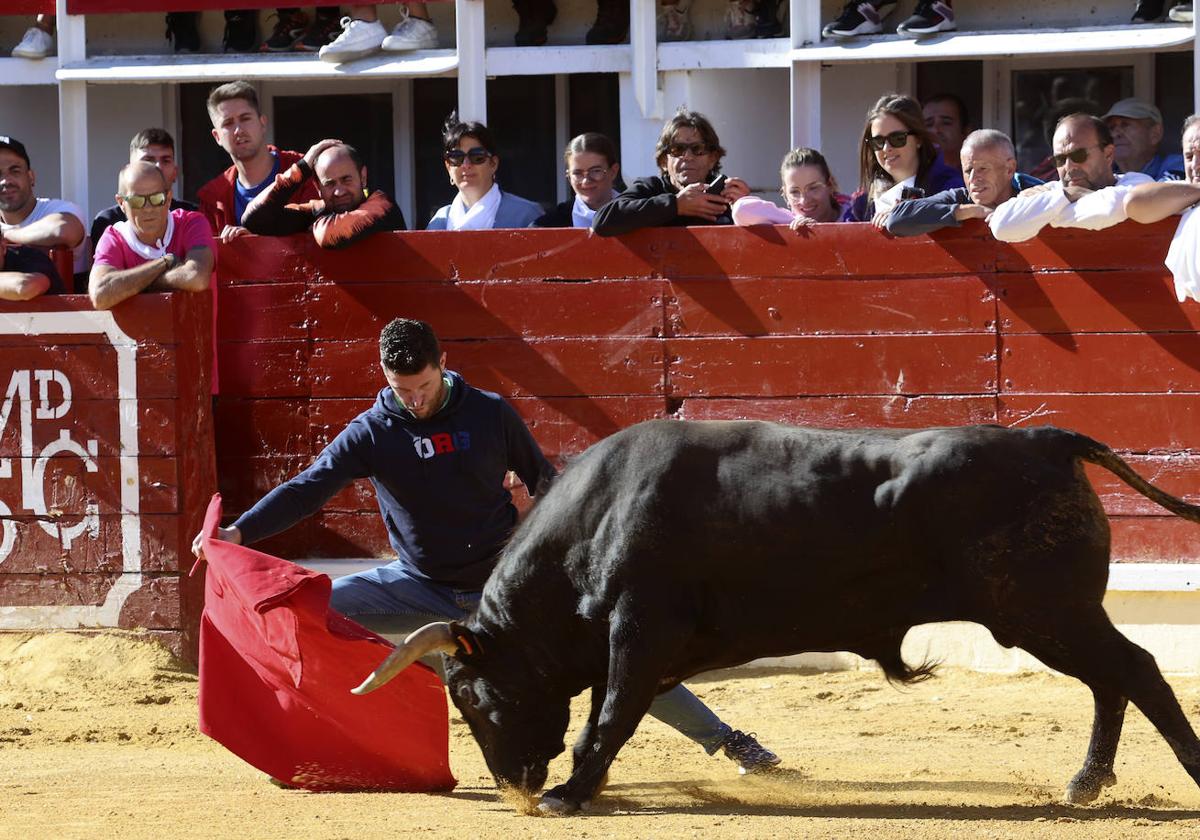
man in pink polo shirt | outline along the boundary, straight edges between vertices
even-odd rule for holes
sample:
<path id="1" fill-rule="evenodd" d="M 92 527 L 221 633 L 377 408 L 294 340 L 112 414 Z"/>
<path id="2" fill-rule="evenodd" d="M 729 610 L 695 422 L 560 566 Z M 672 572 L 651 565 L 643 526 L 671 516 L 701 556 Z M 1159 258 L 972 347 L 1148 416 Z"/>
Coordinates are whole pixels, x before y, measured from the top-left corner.
<path id="1" fill-rule="evenodd" d="M 87 291 L 97 309 L 107 309 L 143 291 L 181 291 L 204 292 L 209 290 L 215 265 L 215 248 L 210 228 L 203 214 L 182 209 L 170 210 L 171 190 L 160 170 L 150 162 L 138 161 L 125 166 L 119 174 L 117 201 L 126 216 L 126 221 L 116 223 L 106 230 L 97 245 Z"/>

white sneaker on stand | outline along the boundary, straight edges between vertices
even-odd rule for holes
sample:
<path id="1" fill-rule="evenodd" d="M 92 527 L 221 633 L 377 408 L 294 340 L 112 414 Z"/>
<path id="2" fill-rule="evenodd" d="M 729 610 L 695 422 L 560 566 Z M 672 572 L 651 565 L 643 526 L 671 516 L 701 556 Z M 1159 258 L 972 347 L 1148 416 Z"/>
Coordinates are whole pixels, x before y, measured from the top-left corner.
<path id="1" fill-rule="evenodd" d="M 35 26 L 28 29 L 20 42 L 12 51 L 12 56 L 17 58 L 38 59 L 44 58 L 54 53 L 54 36 L 40 28 Z"/>
<path id="2" fill-rule="evenodd" d="M 397 24 L 390 35 L 386 37 L 382 43 L 382 49 L 391 52 L 397 52 L 424 49 L 435 49 L 438 45 L 437 31 L 435 25 L 430 21 L 411 16 L 406 5 L 401 5 L 402 19 Z"/>
<path id="3" fill-rule="evenodd" d="M 321 60 L 333 63 L 341 63 L 364 57 L 378 51 L 387 35 L 383 25 L 377 21 L 365 21 L 344 17 L 342 23 L 343 31 L 338 37 L 320 49 L 318 55 Z"/>

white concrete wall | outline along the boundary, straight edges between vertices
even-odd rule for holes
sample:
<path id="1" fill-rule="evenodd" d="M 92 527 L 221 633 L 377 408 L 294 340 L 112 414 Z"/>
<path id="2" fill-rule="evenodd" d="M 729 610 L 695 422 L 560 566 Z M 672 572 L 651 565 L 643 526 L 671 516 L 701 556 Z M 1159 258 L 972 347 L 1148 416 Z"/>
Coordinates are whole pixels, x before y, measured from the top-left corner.
<path id="1" fill-rule="evenodd" d="M 37 179 L 36 189 L 38 196 L 57 197 L 61 195 L 57 89 L 49 86 L 0 86 L 0 133 L 7 134 L 21 141 L 28 150 Z"/>
<path id="2" fill-rule="evenodd" d="M 129 141 L 135 132 L 148 127 L 164 127 L 164 93 L 172 89 L 165 85 L 91 85 L 88 89 L 88 119 L 89 141 L 88 168 L 89 218 L 99 211 L 113 204 L 117 186 L 117 172 L 128 160 Z"/>

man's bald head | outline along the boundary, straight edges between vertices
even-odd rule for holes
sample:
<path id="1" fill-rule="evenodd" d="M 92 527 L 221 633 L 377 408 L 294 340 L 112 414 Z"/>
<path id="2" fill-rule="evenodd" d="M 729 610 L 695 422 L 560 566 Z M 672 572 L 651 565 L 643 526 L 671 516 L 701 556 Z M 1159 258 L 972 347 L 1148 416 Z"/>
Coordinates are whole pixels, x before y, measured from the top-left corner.
<path id="1" fill-rule="evenodd" d="M 139 160 L 128 164 L 120 170 L 118 180 L 118 193 L 123 196 L 133 194 L 146 194 L 168 190 L 168 184 L 165 176 L 157 166 L 148 162 Z"/>
<path id="2" fill-rule="evenodd" d="M 357 207 L 365 200 L 367 171 L 360 154 L 354 147 L 342 142 L 327 148 L 319 154 L 313 168 L 321 196 L 328 208 L 336 212 L 346 212 Z"/>

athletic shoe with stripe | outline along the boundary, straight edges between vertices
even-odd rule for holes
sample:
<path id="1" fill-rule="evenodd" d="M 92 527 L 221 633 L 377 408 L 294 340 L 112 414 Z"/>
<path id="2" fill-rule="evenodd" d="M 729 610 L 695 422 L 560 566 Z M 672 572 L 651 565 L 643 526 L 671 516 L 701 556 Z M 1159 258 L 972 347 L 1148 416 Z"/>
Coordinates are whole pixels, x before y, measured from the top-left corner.
<path id="1" fill-rule="evenodd" d="M 757 741 L 755 733 L 744 733 L 739 730 L 732 730 L 721 746 L 726 757 L 737 763 L 740 775 L 751 774 L 770 770 L 779 764 L 781 760 L 778 756 Z"/>
<path id="2" fill-rule="evenodd" d="M 913 15 L 897 26 L 897 33 L 920 36 L 956 29 L 955 14 L 950 0 L 922 0 L 918 4 Z"/>
<path id="3" fill-rule="evenodd" d="M 824 27 L 821 36 L 843 38 L 882 33 L 882 21 L 895 10 L 896 0 L 849 0 L 838 18 Z"/>
<path id="4" fill-rule="evenodd" d="M 1193 6 L 1193 2 L 1184 2 L 1175 6 L 1169 11 L 1168 17 L 1171 22 L 1192 23 L 1194 19 Z"/>

